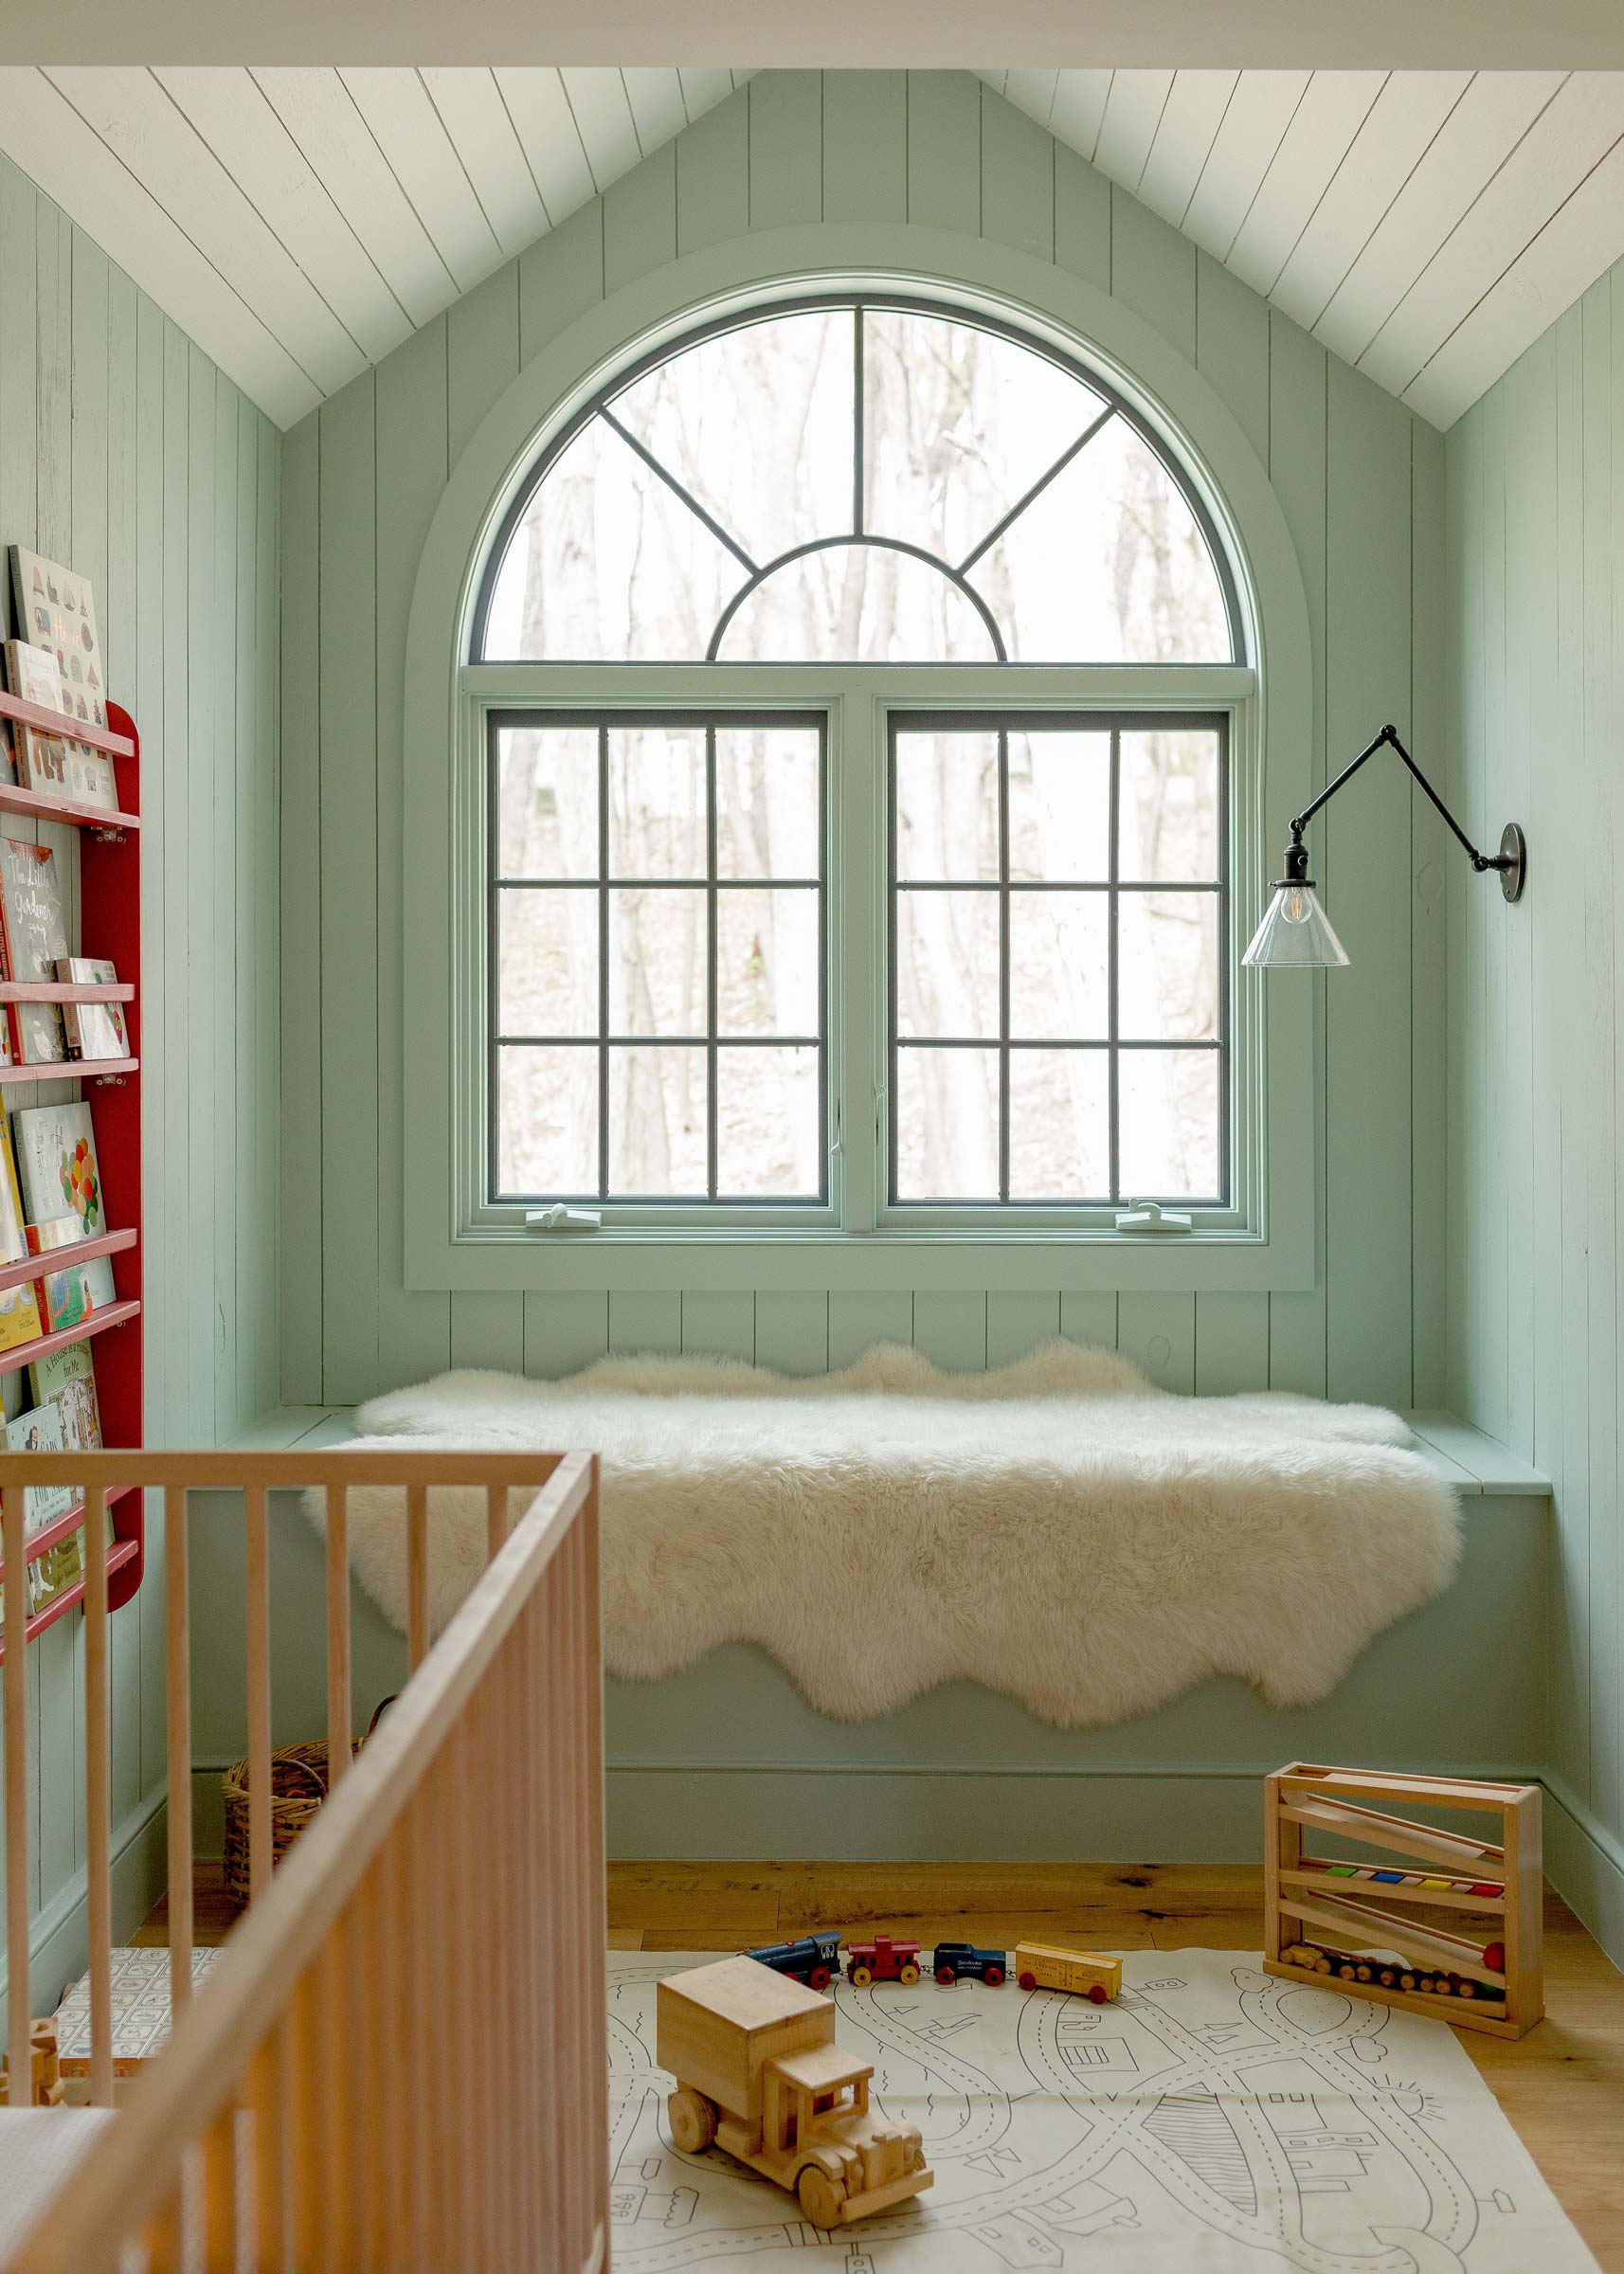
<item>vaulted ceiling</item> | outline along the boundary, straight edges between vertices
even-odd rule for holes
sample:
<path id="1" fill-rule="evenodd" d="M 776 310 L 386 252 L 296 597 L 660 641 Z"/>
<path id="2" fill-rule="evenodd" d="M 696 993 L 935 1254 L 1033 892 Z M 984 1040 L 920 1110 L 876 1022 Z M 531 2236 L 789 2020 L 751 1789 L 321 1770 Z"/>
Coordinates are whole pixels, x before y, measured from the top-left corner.
<path id="1" fill-rule="evenodd" d="M 751 76 L 724 68 L 278 65 L 53 65 L 0 68 L 0 145 L 281 425 L 295 421 Z M 983 71 L 984 79 L 1380 385 L 1447 427 L 1624 248 L 1624 72 L 1137 69 Z"/>

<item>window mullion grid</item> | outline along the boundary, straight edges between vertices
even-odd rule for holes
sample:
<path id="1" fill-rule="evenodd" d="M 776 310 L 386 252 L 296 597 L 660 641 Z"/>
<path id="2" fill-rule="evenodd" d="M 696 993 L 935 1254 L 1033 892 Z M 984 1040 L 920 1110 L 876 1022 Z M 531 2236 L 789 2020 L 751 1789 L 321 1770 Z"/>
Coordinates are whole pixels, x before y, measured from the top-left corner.
<path id="1" fill-rule="evenodd" d="M 609 731 L 606 723 L 599 727 L 599 869 L 598 891 L 599 998 L 599 1198 L 606 1200 L 609 1192 L 609 1132 L 610 1092 L 608 1036 L 610 1029 L 610 964 L 608 879 L 609 870 Z"/>
<path id="2" fill-rule="evenodd" d="M 718 945 L 716 731 L 713 723 L 706 726 L 707 1002 L 707 1167 L 709 1198 L 713 1201 L 718 1196 Z"/>
<path id="3" fill-rule="evenodd" d="M 1108 925 L 1108 1118 L 1110 1195 L 1112 1206 L 1120 1202 L 1120 1156 L 1119 1000 L 1120 875 L 1119 847 L 1121 730 L 1114 726 L 1110 731 L 1108 846 L 1109 920 Z"/>
<path id="4" fill-rule="evenodd" d="M 863 535 L 865 514 L 864 401 L 865 382 L 865 315 L 860 303 L 854 309 L 853 382 L 853 533 L 857 536 Z"/>
<path id="5" fill-rule="evenodd" d="M 1008 733 L 1001 726 L 997 736 L 999 865 L 999 1199 L 1006 1204 L 1010 1197 L 1010 1006 L 1011 982 L 1008 780 Z"/>

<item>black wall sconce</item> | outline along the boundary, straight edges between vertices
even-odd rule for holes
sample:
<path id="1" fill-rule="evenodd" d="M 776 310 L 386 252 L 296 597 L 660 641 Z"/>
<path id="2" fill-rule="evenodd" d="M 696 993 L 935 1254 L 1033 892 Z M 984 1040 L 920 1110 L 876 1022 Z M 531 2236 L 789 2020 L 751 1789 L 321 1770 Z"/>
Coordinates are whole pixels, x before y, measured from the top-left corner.
<path id="1" fill-rule="evenodd" d="M 1409 754 L 1390 723 L 1290 823 L 1291 839 L 1285 855 L 1284 875 L 1272 887 L 1272 896 L 1242 961 L 1254 967 L 1331 967 L 1347 966 L 1349 959 L 1318 899 L 1313 880 L 1309 877 L 1303 834 L 1308 821 L 1377 751 L 1388 747 L 1397 753 L 1468 855 L 1476 873 L 1498 872 L 1505 900 L 1515 903 L 1523 893 L 1526 871 L 1525 839 L 1518 824 L 1507 823 L 1496 856 L 1478 852 Z"/>

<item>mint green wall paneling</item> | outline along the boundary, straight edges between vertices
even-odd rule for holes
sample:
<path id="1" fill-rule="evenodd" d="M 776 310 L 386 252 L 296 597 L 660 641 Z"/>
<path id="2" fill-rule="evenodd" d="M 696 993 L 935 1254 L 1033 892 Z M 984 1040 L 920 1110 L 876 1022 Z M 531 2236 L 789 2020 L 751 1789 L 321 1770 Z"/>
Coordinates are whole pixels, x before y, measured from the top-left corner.
<path id="1" fill-rule="evenodd" d="M 378 1219 L 370 1175 L 376 1162 L 381 1102 L 377 1039 L 378 922 L 375 861 L 347 857 L 323 861 L 320 875 L 323 1292 L 323 1399 L 352 1405 L 372 1395 L 378 1384 Z M 357 848 L 372 840 L 377 827 L 376 671 L 373 568 L 377 511 L 373 375 L 366 372 L 319 408 L 323 506 L 320 527 L 320 827 L 324 845 Z"/>
<path id="2" fill-rule="evenodd" d="M 230 880 L 225 929 L 233 950 L 232 987 L 225 1006 L 226 1029 L 233 1043 L 234 1087 L 229 1095 L 231 1149 L 221 1156 L 228 1163 L 242 1162 L 257 1187 L 256 1155 L 261 1134 L 258 1084 L 260 1000 L 254 975 L 259 895 L 265 883 L 255 801 L 259 751 L 256 747 L 259 474 L 259 413 L 233 390 L 237 412 L 236 542 L 233 670 L 223 695 L 235 713 L 235 813 L 223 873 Z M 259 1336 L 265 1324 L 264 1307 L 254 1299 L 253 1221 L 241 1216 L 230 1179 L 225 1182 L 224 1226 L 231 1246 L 233 1302 L 229 1321 L 234 1367 L 227 1379 L 227 1433 L 262 1410 L 255 1399 Z M 278 1105 L 273 1095 L 263 1101 L 270 1111 Z"/>
<path id="3" fill-rule="evenodd" d="M 35 252 L 36 329 L 35 423 L 35 530 L 38 548 L 57 560 L 65 561 L 72 544 L 72 478 L 71 460 L 72 377 L 71 226 L 49 201 L 41 197 L 36 204 Z"/>
<path id="4" fill-rule="evenodd" d="M 679 255 L 742 233 L 749 226 L 749 113 L 748 89 L 738 91 L 697 120 L 673 143 L 676 164 L 677 245 Z"/>
<path id="5" fill-rule="evenodd" d="M 526 362 L 576 318 L 602 299 L 604 289 L 604 207 L 596 197 L 523 251 L 517 261 L 519 301 L 520 352 Z M 394 352 L 398 355 L 406 354 L 410 342 Z M 387 358 L 379 372 L 387 370 L 392 358 Z"/>
<path id="6" fill-rule="evenodd" d="M 1447 863 L 1461 857 L 1440 818 L 1425 800 L 1412 800 L 1411 1014 L 1413 1192 L 1416 1195 L 1412 1219 L 1413 1400 L 1429 1410 L 1444 1404 L 1446 1237 L 1446 990 L 1436 983 L 1447 963 Z M 1417 421 L 1413 424 L 1413 506 L 1411 704 L 1416 753 L 1435 782 L 1447 768 L 1441 678 L 1435 664 L 1443 644 L 1443 442 L 1435 431 Z"/>
<path id="7" fill-rule="evenodd" d="M 1015 245 L 1049 261 L 1055 257 L 1055 138 L 1040 125 L 983 84 L 982 88 L 981 174 L 982 233 L 988 238 Z"/>
<path id="8" fill-rule="evenodd" d="M 1448 1239 L 1446 1385 L 1449 1408 L 1465 1414 L 1484 1375 L 1483 1311 L 1466 1293 L 1475 1284 L 1486 1130 L 1482 1081 L 1485 993 L 1482 957 L 1472 949 L 1469 920 L 1482 911 L 1470 876 L 1453 862 L 1448 870 L 1449 1014 L 1447 1233 Z M 1446 583 L 1446 726 L 1452 801 L 1468 830 L 1482 825 L 1481 754 L 1484 698 L 1483 406 L 1481 403 L 1465 413 L 1447 437 L 1445 501 Z"/>
<path id="9" fill-rule="evenodd" d="M 1060 1301 L 1060 1332 L 1071 1342 L 1114 1349 L 1118 1345 L 1119 1320 L 1119 1297 L 1115 1291 L 1063 1290 Z"/>
<path id="10" fill-rule="evenodd" d="M 908 215 L 906 77 L 898 71 L 831 70 L 823 72 L 823 219 L 901 221 Z"/>
<path id="11" fill-rule="evenodd" d="M 986 1363 L 990 1369 L 1016 1361 L 1044 1341 L 1056 1337 L 1060 1331 L 1060 1297 L 1058 1292 L 1027 1292 L 1012 1293 L 991 1290 L 986 1298 Z"/>
<path id="12" fill-rule="evenodd" d="M 257 1128 L 255 1205 L 251 1212 L 256 1298 L 262 1311 L 261 1369 L 253 1404 L 257 1414 L 280 1402 L 280 863 L 279 819 L 280 809 L 281 747 L 280 702 L 280 508 L 282 452 L 280 435 L 263 417 L 259 423 L 258 641 L 256 656 L 256 824 L 261 875 L 255 979 L 261 1003 L 258 1027 L 260 1113 Z"/>
<path id="13" fill-rule="evenodd" d="M 238 1052 L 243 1037 L 235 1010 L 237 984 L 238 837 L 237 815 L 237 677 L 239 392 L 222 373 L 214 372 L 213 620 L 210 641 L 212 725 L 213 839 L 208 871 L 213 898 L 206 1015 L 217 1051 L 209 1154 L 214 1166 L 211 1236 L 214 1263 L 210 1326 L 213 1331 L 212 1406 L 208 1432 L 216 1441 L 232 1434 L 237 1409 L 236 1357 L 242 1324 L 236 1272 L 234 1174 L 239 1159 L 237 1123 Z"/>
<path id="14" fill-rule="evenodd" d="M 1056 141 L 1054 153 L 1056 264 L 1108 291 L 1111 291 L 1111 184 L 1065 143 Z"/>
<path id="15" fill-rule="evenodd" d="M 518 267 L 510 262 L 455 302 L 446 314 L 448 458 L 454 463 L 493 403 L 518 371 L 520 325 Z M 432 424 L 424 438 L 433 436 Z"/>
<path id="16" fill-rule="evenodd" d="M 1508 1282 L 1504 1246 L 1497 1233 L 1505 1213 L 1504 1151 L 1497 1091 L 1504 1070 L 1506 935 L 1485 893 L 1468 893 L 1468 946 L 1483 974 L 1484 1007 L 1483 1092 L 1485 1105 L 1483 1200 L 1475 1214 L 1474 1238 L 1483 1246 L 1480 1281 L 1488 1296 L 1483 1333 L 1484 1376 L 1491 1390 L 1494 1435 L 1506 1436 L 1510 1417 L 1507 1374 Z M 1481 761 L 1477 770 L 1475 812 L 1469 825 L 1488 834 L 1490 814 L 1501 811 L 1503 759 L 1509 668 L 1507 607 L 1507 551 L 1504 433 L 1507 406 L 1503 390 L 1495 388 L 1483 401 L 1483 623 L 1484 688 Z"/>
<path id="17" fill-rule="evenodd" d="M 380 1104 L 376 1208 L 378 1256 L 378 1371 L 382 1384 L 421 1380 L 444 1369 L 450 1359 L 450 1293 L 404 1286 L 404 1166 L 402 1116 L 384 1109 L 383 1085 L 402 1064 L 405 1030 L 403 865 L 404 803 L 401 761 L 407 623 L 415 568 L 446 472 L 447 352 L 445 318 L 439 317 L 409 339 L 376 370 L 375 423 L 378 462 L 391 471 L 378 492 L 375 560 L 377 752 L 377 1001 Z M 554 244 L 559 231 L 540 242 Z"/>
<path id="18" fill-rule="evenodd" d="M 849 1365 L 873 1345 L 881 1341 L 911 1345 L 913 1339 L 914 1307 L 912 1294 L 903 1290 L 893 1293 L 875 1295 L 833 1293 L 828 1297 L 827 1357 L 831 1370 Z"/>
<path id="19" fill-rule="evenodd" d="M 1188 1395 L 1194 1390 L 1195 1358 L 1195 1296 L 1187 1293 L 1148 1294 L 1124 1290 L 1118 1298 L 1118 1346 L 1124 1355 L 1135 1361 L 1160 1387 Z"/>
<path id="20" fill-rule="evenodd" d="M 758 1365 L 791 1374 L 818 1373 L 827 1369 L 829 1353 L 827 1298 L 824 1294 L 758 1290 L 755 1303 L 755 1358 Z"/>
<path id="21" fill-rule="evenodd" d="M 677 1354 L 682 1348 L 682 1295 L 678 1292 L 612 1292 L 608 1306 L 609 1349 L 619 1355 L 637 1355 L 648 1352 Z"/>
<path id="22" fill-rule="evenodd" d="M 188 342 L 187 681 L 189 769 L 187 819 L 189 911 L 188 958 L 190 1020 L 188 1032 L 189 1187 L 193 1215 L 190 1272 L 184 1290 L 189 1329 L 188 1415 L 193 1441 L 208 1442 L 215 1427 L 213 1388 L 218 1319 L 214 1290 L 217 1179 L 228 1169 L 215 1160 L 214 1101 L 224 1038 L 213 1030 L 215 807 L 219 789 L 214 762 L 216 688 L 211 636 L 217 629 L 213 498 L 215 478 L 215 368 L 195 345 Z"/>
<path id="23" fill-rule="evenodd" d="M 280 966 L 281 1203 L 280 1297 L 282 1397 L 290 1404 L 316 1404 L 323 1399 L 322 1336 L 323 1246 L 314 1233 L 322 1223 L 322 1095 L 320 1052 L 323 964 L 320 934 L 320 420 L 313 415 L 288 434 L 282 444 L 281 720 Z"/>
<path id="24" fill-rule="evenodd" d="M 604 192 L 604 266 L 605 293 L 611 293 L 676 257 L 675 145 L 668 142 Z"/>
<path id="25" fill-rule="evenodd" d="M 1270 1297 L 1266 1294 L 1200 1291 L 1195 1299 L 1195 1389 L 1202 1397 L 1254 1389 L 1268 1382 L 1270 1352 Z"/>
<path id="26" fill-rule="evenodd" d="M 1327 909 L 1351 959 L 1328 998 L 1327 1218 L 1327 1377 L 1330 1395 L 1406 1406 L 1412 1381 L 1410 1313 L 1411 1212 L 1409 908 L 1411 785 L 1399 762 L 1384 752 L 1349 784 L 1313 826 L 1312 855 L 1329 846 Z M 1410 418 L 1392 398 L 1336 360 L 1331 360 L 1328 398 L 1327 733 L 1331 767 L 1343 765 L 1388 720 L 1408 738 L 1410 700 Z"/>
<path id="27" fill-rule="evenodd" d="M 1114 183 L 1111 191 L 1111 288 L 1115 297 L 1147 318 L 1192 362 L 1196 352 L 1196 245 Z"/>
<path id="28" fill-rule="evenodd" d="M 523 1299 L 523 1368 L 531 1378 L 554 1378 L 573 1373 L 607 1354 L 609 1347 L 608 1295 L 598 1291 L 544 1291 L 527 1293 Z"/>
<path id="29" fill-rule="evenodd" d="M 984 89 L 967 73 L 949 71 L 910 71 L 906 82 L 907 115 L 908 219 L 914 224 L 979 234 L 982 227 L 982 99 Z"/>
<path id="30" fill-rule="evenodd" d="M 753 229 L 779 227 L 820 219 L 822 200 L 822 79 L 819 72 L 763 71 L 749 82 L 745 92 L 749 111 L 749 225 Z"/>
<path id="31" fill-rule="evenodd" d="M 457 1368 L 488 1368 L 517 1374 L 524 1370 L 524 1297 L 515 1293 L 459 1293 L 452 1305 L 450 1364 Z"/>
<path id="32" fill-rule="evenodd" d="M 755 1345 L 754 1294 L 749 1291 L 715 1293 L 685 1290 L 680 1298 L 680 1346 L 684 1353 L 727 1356 L 753 1363 Z"/>
<path id="33" fill-rule="evenodd" d="M 176 1062 L 191 1031 L 193 1014 L 189 935 L 198 919 L 191 857 L 190 704 L 188 679 L 189 610 L 188 523 L 190 369 L 189 342 L 174 325 L 164 319 L 163 541 L 162 555 L 164 778 L 163 888 L 168 904 L 162 976 L 170 1064 Z M 169 1334 L 161 1339 L 170 1368 L 166 1425 L 171 1442 L 189 1442 L 193 1424 L 192 1363 L 188 1319 L 194 1303 L 194 1269 L 199 1268 L 198 1212 L 191 1192 L 190 1131 L 187 1086 L 178 1080 L 163 1083 L 165 1117 L 162 1153 L 181 1205 L 169 1214 L 171 1321 Z M 306 844 L 317 841 L 314 827 Z"/>
<path id="34" fill-rule="evenodd" d="M 1291 529 L 1305 586 L 1314 668 L 1312 782 L 1321 786 L 1326 777 L 1326 391 L 1328 360 L 1325 350 L 1290 320 L 1272 311 L 1270 326 L 1270 469 L 1272 484 Z M 1320 1397 L 1326 1393 L 1326 1308 L 1325 1262 L 1326 1190 L 1326 977 L 1317 973 L 1290 983 L 1310 987 L 1314 997 L 1315 1062 L 1298 1072 L 1313 1084 L 1315 1108 L 1315 1199 L 1318 1268 L 1312 1290 L 1271 1294 L 1270 1384 Z M 1271 841 L 1284 845 L 1287 814 L 1272 808 L 1266 826 Z M 1315 856 L 1326 890 L 1333 890 L 1333 874 L 1323 836 Z"/>
<path id="35" fill-rule="evenodd" d="M 939 1365 L 960 1371 L 982 1371 L 987 1363 L 987 1297 L 983 1291 L 933 1291 L 927 1300 L 914 1300 L 913 1346 Z"/>
<path id="36" fill-rule="evenodd" d="M 35 514 L 36 251 L 35 196 L 30 185 L 8 163 L 0 161 L 0 302 L 8 318 L 0 334 L 0 509 L 7 542 L 32 542 Z M 8 566 L 0 615 L 9 636 L 16 631 Z"/>
<path id="37" fill-rule="evenodd" d="M 1267 303 L 1205 251 L 1198 251 L 1196 262 L 1196 363 L 1202 374 L 1218 391 L 1266 465 L 1270 459 L 1271 310 Z"/>

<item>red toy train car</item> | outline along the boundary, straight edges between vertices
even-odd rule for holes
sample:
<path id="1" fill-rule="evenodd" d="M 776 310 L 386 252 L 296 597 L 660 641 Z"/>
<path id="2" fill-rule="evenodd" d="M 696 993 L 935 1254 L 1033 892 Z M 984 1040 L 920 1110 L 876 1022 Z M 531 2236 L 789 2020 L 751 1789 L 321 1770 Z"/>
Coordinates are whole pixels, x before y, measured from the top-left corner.
<path id="1" fill-rule="evenodd" d="M 847 1975 L 854 1985 L 862 1987 L 878 1980 L 898 1980 L 905 1984 L 916 1983 L 920 1977 L 920 1943 L 880 1936 L 871 1941 L 847 1943 Z"/>

